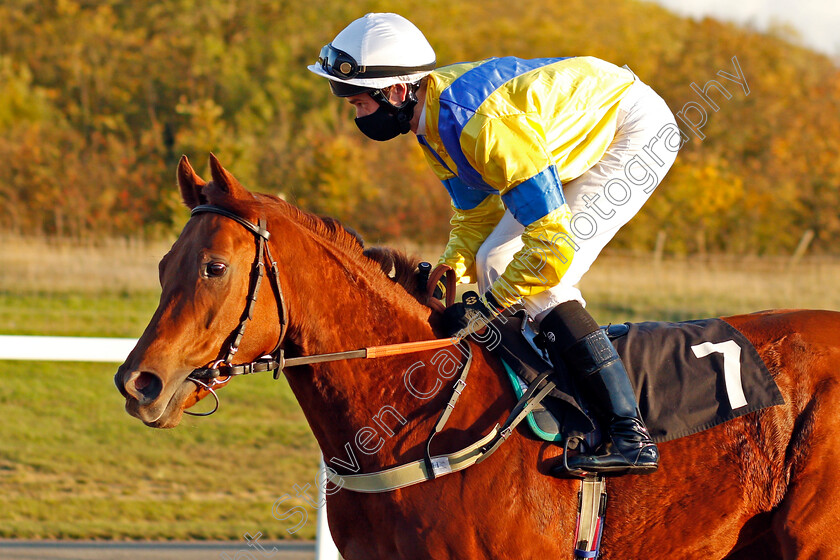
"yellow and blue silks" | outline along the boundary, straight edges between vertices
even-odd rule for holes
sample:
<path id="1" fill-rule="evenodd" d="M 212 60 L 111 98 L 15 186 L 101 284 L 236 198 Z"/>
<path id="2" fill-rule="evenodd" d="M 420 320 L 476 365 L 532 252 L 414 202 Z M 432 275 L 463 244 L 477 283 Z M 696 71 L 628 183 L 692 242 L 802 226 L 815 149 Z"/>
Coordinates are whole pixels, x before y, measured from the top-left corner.
<path id="1" fill-rule="evenodd" d="M 506 207 L 525 228 L 522 238 L 524 245 L 490 289 L 499 302 L 507 307 L 523 297 L 533 295 L 557 285 L 573 259 L 576 246 L 570 232 L 571 213 L 563 195 L 562 185 L 584 173 L 600 160 L 614 137 L 619 103 L 635 78 L 630 71 L 592 57 L 525 59 L 506 57 L 440 67 L 428 77 L 425 104 L 425 134 L 417 135 L 428 161 L 450 194 L 454 213 L 449 241 L 440 262 L 452 266 L 459 277 L 475 277 L 475 253 L 503 216 Z"/>

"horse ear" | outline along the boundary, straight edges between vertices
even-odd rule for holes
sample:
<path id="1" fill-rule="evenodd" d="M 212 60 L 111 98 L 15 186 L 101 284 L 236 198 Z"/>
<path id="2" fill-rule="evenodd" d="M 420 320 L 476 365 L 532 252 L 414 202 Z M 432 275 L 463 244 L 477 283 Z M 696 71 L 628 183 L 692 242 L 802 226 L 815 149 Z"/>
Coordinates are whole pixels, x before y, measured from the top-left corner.
<path id="1" fill-rule="evenodd" d="M 199 205 L 208 203 L 206 198 L 202 193 L 202 189 L 207 183 L 199 177 L 194 170 L 185 155 L 182 155 L 177 170 L 177 179 L 183 201 L 188 208 L 192 209 Z"/>
<path id="2" fill-rule="evenodd" d="M 250 197 L 250 193 L 239 183 L 237 179 L 224 168 L 214 154 L 210 153 L 210 168 L 213 184 L 223 193 L 237 199 Z"/>

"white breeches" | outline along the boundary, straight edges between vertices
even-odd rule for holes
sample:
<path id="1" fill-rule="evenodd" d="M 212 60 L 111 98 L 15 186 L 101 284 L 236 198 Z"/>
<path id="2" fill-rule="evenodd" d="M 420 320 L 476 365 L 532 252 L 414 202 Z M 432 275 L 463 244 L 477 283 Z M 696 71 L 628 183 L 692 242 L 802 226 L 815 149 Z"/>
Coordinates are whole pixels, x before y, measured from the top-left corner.
<path id="1" fill-rule="evenodd" d="M 657 93 L 637 79 L 620 103 L 615 137 L 600 161 L 579 177 L 563 185 L 564 196 L 571 211 L 571 233 L 577 245 L 571 264 L 559 284 L 547 290 L 524 299 L 523 304 L 529 316 L 539 321 L 548 310 L 563 302 L 577 300 L 586 305 L 577 285 L 605 246 L 614 236 L 642 207 L 674 162 L 682 140 L 672 112 Z M 503 272 L 514 256 L 523 246 L 521 239 L 524 228 L 508 210 L 477 252 L 476 264 L 479 293 L 484 293 Z"/>

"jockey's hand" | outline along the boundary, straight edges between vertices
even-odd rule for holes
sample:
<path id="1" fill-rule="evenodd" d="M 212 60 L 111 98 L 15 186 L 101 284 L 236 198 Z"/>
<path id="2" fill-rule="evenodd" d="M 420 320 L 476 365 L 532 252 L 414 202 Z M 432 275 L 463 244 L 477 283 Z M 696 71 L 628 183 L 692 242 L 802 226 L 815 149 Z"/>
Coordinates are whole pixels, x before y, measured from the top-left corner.
<path id="1" fill-rule="evenodd" d="M 439 300 L 442 300 L 444 296 L 444 285 L 442 281 L 438 281 L 432 294 L 432 297 Z"/>
<path id="2" fill-rule="evenodd" d="M 447 336 L 451 337 L 456 335 L 464 337 L 474 333 L 482 333 L 488 322 L 501 312 L 501 308 L 497 304 L 489 290 L 483 299 L 474 290 L 463 293 L 462 301 L 447 307 L 443 313 L 442 324 Z"/>
<path id="3" fill-rule="evenodd" d="M 428 262 L 423 261 L 418 264 L 417 275 L 417 287 L 420 293 L 425 293 L 430 297 L 438 300 L 442 300 L 444 296 L 444 291 L 446 287 L 443 280 L 444 276 L 443 273 L 433 287 L 429 285 L 430 277 L 433 273 L 432 265 Z"/>

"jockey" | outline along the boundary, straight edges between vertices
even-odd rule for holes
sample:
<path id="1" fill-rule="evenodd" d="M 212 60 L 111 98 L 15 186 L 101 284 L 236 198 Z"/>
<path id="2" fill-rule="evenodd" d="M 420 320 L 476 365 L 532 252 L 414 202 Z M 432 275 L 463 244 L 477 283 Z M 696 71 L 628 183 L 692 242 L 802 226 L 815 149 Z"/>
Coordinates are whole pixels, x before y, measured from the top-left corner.
<path id="1" fill-rule="evenodd" d="M 610 238 L 638 212 L 674 161 L 681 139 L 674 118 L 664 101 L 629 70 L 592 57 L 525 59 L 506 57 L 436 67 L 436 54 L 422 33 L 412 23 L 396 14 L 370 13 L 350 24 L 322 49 L 317 63 L 307 68 L 328 80 L 333 93 L 355 106 L 357 127 L 368 137 L 382 142 L 413 131 L 430 165 L 450 195 L 454 213 L 450 238 L 439 263 L 450 265 L 462 280 L 476 280 L 489 317 L 515 304 L 522 304 L 548 343 L 551 360 L 565 362 L 605 430 L 604 444 L 591 455 L 578 455 L 567 460 L 571 469 L 610 474 L 651 472 L 657 468 L 659 453 L 643 422 L 625 368 L 607 336 L 585 308 L 585 301 L 576 286 Z"/>

